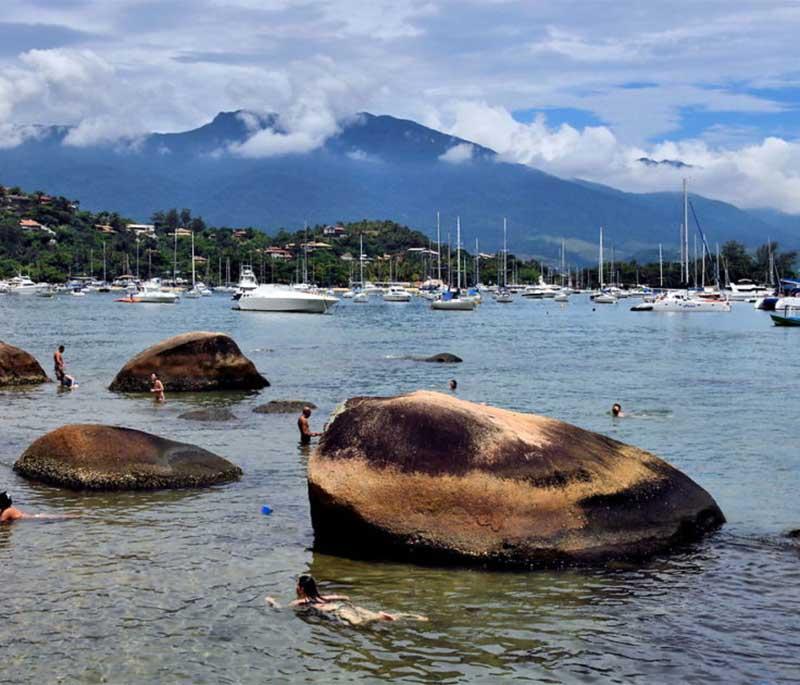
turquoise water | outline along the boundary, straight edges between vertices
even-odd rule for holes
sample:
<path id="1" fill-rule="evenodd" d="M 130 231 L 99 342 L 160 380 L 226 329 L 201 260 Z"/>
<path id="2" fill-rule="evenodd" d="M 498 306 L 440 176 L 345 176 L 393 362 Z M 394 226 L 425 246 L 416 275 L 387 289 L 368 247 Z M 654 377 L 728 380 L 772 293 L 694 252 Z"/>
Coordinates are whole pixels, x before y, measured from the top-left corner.
<path id="1" fill-rule="evenodd" d="M 765 314 L 741 303 L 731 314 L 667 315 L 629 312 L 626 305 L 592 307 L 584 297 L 563 307 L 551 302 L 486 303 L 475 312 L 432 312 L 424 303 L 355 305 L 345 302 L 330 316 L 274 315 L 236 312 L 222 295 L 168 306 L 128 306 L 100 294 L 79 298 L 0 298 L 0 339 L 32 351 L 50 372 L 53 347 L 64 342 L 68 367 L 81 384 L 75 392 L 61 393 L 51 384 L 30 390 L 0 391 L 0 488 L 8 488 L 23 511 L 82 514 L 79 520 L 20 523 L 0 528 L 2 615 L 0 676 L 10 682 L 167 682 L 198 683 L 327 682 L 485 682 L 512 678 L 537 682 L 796 682 L 800 680 L 800 547 L 783 537 L 787 530 L 800 527 L 800 435 L 794 412 L 800 392 L 800 330 L 774 328 Z M 298 445 L 294 416 L 253 414 L 252 408 L 271 399 L 303 399 L 319 404 L 311 425 L 319 430 L 338 401 L 360 394 L 394 394 L 419 388 L 445 389 L 449 378 L 457 377 L 461 398 L 550 415 L 653 451 L 690 475 L 716 498 L 730 523 L 698 546 L 642 565 L 581 571 L 506 573 L 352 561 L 313 553 L 305 480 L 306 455 Z M 246 474 L 240 482 L 207 490 L 122 494 L 84 494 L 29 484 L 10 469 L 32 439 L 69 422 L 102 422 L 138 428 L 208 448 L 239 464 Z M 189 330 L 227 331 L 273 384 L 259 394 L 173 395 L 160 407 L 148 397 L 113 395 L 106 386 L 128 358 L 158 340 Z M 291 600 L 295 575 L 310 570 L 328 591 L 343 591 L 364 607 L 424 613 L 431 622 L 351 628 L 268 609 L 263 597 Z M 178 414 L 208 403 L 229 406 L 239 420 L 218 424 L 179 420 Z M 453 352 L 466 360 L 456 367 L 404 361 L 401 356 Z M 607 412 L 616 400 L 630 416 L 614 421 Z M 262 503 L 275 509 L 271 516 L 260 515 Z"/>

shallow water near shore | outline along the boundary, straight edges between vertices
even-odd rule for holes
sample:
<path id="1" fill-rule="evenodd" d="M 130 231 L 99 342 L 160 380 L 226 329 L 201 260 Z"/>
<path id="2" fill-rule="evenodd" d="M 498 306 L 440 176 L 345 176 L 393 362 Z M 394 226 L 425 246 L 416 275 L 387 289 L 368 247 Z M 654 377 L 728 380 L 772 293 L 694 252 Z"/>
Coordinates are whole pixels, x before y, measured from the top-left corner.
<path id="1" fill-rule="evenodd" d="M 626 304 L 593 307 L 584 296 L 566 304 L 520 300 L 506 306 L 488 302 L 474 312 L 434 312 L 424 304 L 342 303 L 332 316 L 239 313 L 224 296 L 184 301 L 174 306 L 121 306 L 108 294 L 81 298 L 0 297 L 0 339 L 33 352 L 50 374 L 52 349 L 63 341 L 68 370 L 81 384 L 74 392 L 59 392 L 53 383 L 30 389 L 0 390 L 0 489 L 8 489 L 21 509 L 32 512 L 81 514 L 81 518 L 58 522 L 24 521 L 0 528 L 4 630 L 0 632 L 1 679 L 12 682 L 109 682 L 251 683 L 274 682 L 486 682 L 509 678 L 538 682 L 797 682 L 800 677 L 800 545 L 783 534 L 800 526 L 800 441 L 795 409 L 800 392 L 800 331 L 773 327 L 766 314 L 738 303 L 731 314 L 665 315 L 629 312 Z M 556 417 L 655 452 L 689 475 L 716 498 L 729 524 L 702 543 L 644 564 L 597 569 L 519 573 L 355 561 L 314 553 L 305 480 L 306 452 L 298 445 L 295 415 L 253 414 L 253 407 L 273 399 L 306 399 L 320 406 L 310 421 L 317 431 L 338 402 L 355 395 L 389 395 L 421 388 L 443 390 L 454 376 L 460 398 Z M 10 469 L 29 443 L 48 430 L 73 421 L 125 425 L 205 447 L 242 466 L 246 475 L 237 483 L 204 490 L 139 493 L 77 493 L 29 483 Z M 162 407 L 144 395 L 111 394 L 106 387 L 127 359 L 162 338 L 193 329 L 229 332 L 273 385 L 258 393 L 171 394 Z M 310 569 L 326 591 L 344 592 L 366 608 L 426 614 L 431 621 L 352 628 L 265 607 L 264 596 L 291 600 L 295 576 Z M 178 419 L 187 410 L 213 405 L 231 408 L 237 421 L 205 423 Z M 465 359 L 461 365 L 438 365 L 403 358 L 448 351 Z M 617 400 L 629 416 L 613 420 L 608 409 Z"/>

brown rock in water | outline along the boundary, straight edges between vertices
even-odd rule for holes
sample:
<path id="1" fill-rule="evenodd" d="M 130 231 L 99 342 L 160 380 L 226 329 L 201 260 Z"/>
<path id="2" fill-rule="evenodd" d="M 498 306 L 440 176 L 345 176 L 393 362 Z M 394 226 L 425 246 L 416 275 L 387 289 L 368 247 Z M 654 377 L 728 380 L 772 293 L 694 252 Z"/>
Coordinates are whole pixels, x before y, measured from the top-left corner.
<path id="1" fill-rule="evenodd" d="M 27 385 L 43 383 L 49 380 L 42 367 L 32 355 L 21 349 L 0 341 L 0 386 L 9 385 Z"/>
<path id="2" fill-rule="evenodd" d="M 724 524 L 725 518 L 712 497 L 692 480 L 653 454 L 553 419 L 475 404 L 434 392 L 418 392 L 391 398 L 357 398 L 349 400 L 330 422 L 308 465 L 308 484 L 316 547 L 319 551 L 357 557 L 381 556 L 425 561 L 533 567 L 642 557 L 695 538 Z"/>
<path id="3" fill-rule="evenodd" d="M 235 342 L 226 334 L 214 332 L 191 332 L 167 339 L 143 351 L 128 362 L 118 373 L 108 389 L 119 392 L 148 392 L 151 386 L 150 373 L 157 373 L 167 392 L 230 390 L 255 390 L 269 386 L 268 380 L 259 374 L 254 365 L 241 351 Z"/>
<path id="4" fill-rule="evenodd" d="M 242 474 L 241 469 L 220 456 L 193 445 L 174 441 L 133 429 L 91 424 L 75 424 L 64 426 L 48 433 L 32 443 L 14 465 L 14 471 L 33 480 L 74 489 L 107 490 L 130 490 L 201 487 L 238 479 Z"/>
<path id="5" fill-rule="evenodd" d="M 315 410 L 318 406 L 313 403 L 296 400 L 274 400 L 258 406 L 253 409 L 254 413 L 276 414 L 297 413 L 301 412 L 305 406 Z"/>
<path id="6" fill-rule="evenodd" d="M 461 363 L 463 360 L 459 357 L 450 353 L 438 353 L 438 354 L 422 359 L 426 362 L 437 363 Z"/>
<path id="7" fill-rule="evenodd" d="M 211 407 L 209 408 L 193 410 L 181 414 L 177 417 L 185 420 L 206 421 L 226 421 L 237 420 L 237 416 L 227 408 L 221 407 Z"/>

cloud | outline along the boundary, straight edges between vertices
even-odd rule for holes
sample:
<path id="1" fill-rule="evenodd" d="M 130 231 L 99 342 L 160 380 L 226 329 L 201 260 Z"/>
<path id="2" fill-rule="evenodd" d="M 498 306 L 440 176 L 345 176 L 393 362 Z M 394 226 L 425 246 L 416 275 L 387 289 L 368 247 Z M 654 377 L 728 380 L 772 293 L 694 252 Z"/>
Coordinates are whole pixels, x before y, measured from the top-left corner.
<path id="1" fill-rule="evenodd" d="M 800 213 L 800 143 L 769 137 L 759 142 L 734 148 L 714 146 L 701 139 L 663 142 L 646 147 L 628 145 L 619 140 L 610 128 L 602 126 L 577 129 L 565 124 L 555 127 L 548 126 L 545 114 L 538 114 L 531 123 L 521 123 L 503 108 L 475 102 L 455 103 L 451 111 L 452 119 L 447 129 L 451 134 L 468 139 L 497 151 L 503 160 L 532 166 L 560 176 L 581 178 L 636 192 L 679 190 L 683 177 L 688 177 L 692 191 L 744 207 L 773 207 L 792 213 Z M 636 161 L 642 157 L 679 160 L 694 167 L 689 170 L 663 165 L 651 167 Z"/>
<path id="2" fill-rule="evenodd" d="M 474 146 L 468 143 L 460 143 L 449 148 L 446 152 L 439 156 L 439 160 L 453 164 L 459 164 L 470 161 L 473 157 L 474 150 Z"/>

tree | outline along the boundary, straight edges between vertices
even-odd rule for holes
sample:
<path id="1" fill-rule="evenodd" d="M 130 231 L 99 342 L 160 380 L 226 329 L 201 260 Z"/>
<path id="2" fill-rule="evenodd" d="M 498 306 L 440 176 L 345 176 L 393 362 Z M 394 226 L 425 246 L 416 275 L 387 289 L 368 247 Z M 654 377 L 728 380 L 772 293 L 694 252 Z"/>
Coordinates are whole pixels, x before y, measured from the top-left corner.
<path id="1" fill-rule="evenodd" d="M 727 272 L 728 279 L 732 282 L 744 278 L 750 278 L 753 271 L 753 262 L 744 245 L 737 241 L 728 241 L 722 246 L 721 255 L 723 262 L 723 267 Z"/>

